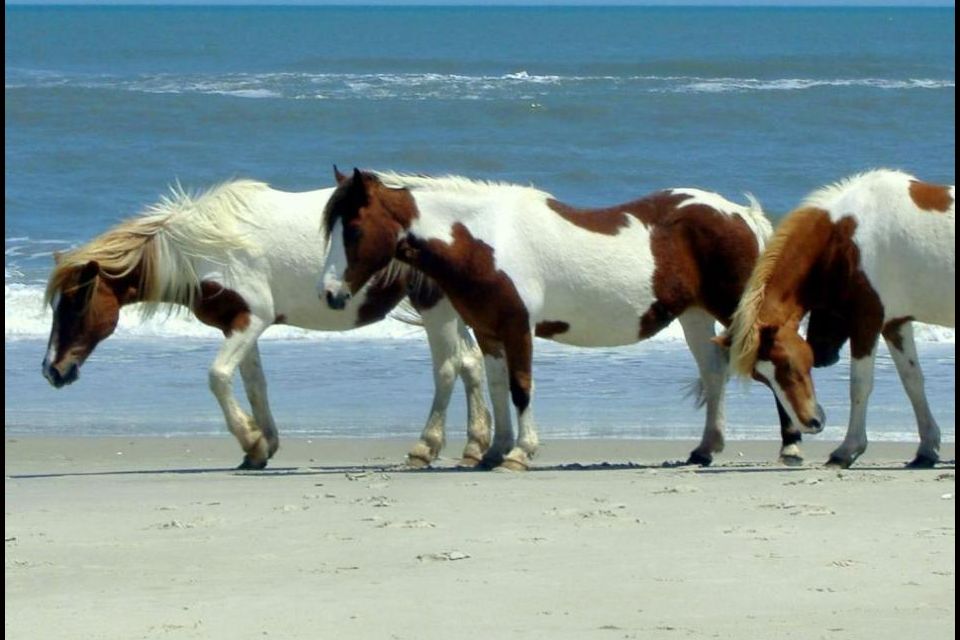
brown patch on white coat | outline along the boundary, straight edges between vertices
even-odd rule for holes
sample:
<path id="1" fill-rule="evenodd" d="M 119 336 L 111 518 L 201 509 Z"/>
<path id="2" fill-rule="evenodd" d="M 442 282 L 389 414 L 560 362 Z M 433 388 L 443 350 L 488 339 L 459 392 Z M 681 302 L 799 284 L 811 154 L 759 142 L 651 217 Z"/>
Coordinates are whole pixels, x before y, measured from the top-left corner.
<path id="1" fill-rule="evenodd" d="M 951 188 L 943 185 L 933 184 L 916 180 L 910 180 L 909 193 L 911 198 L 918 208 L 927 211 L 946 212 L 954 205 L 954 199 L 951 193 Z"/>

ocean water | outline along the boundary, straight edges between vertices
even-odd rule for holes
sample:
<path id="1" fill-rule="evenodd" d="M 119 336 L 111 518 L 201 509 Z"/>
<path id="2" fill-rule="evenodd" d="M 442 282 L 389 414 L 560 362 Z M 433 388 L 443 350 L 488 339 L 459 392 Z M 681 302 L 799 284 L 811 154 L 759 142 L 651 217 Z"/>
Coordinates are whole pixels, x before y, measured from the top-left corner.
<path id="1" fill-rule="evenodd" d="M 133 312 L 89 360 L 77 385 L 57 391 L 38 372 L 50 323 L 40 297 L 55 251 L 83 242 L 155 201 L 173 181 L 198 189 L 234 177 L 254 177 L 286 190 L 314 189 L 332 183 L 332 164 L 532 183 L 575 205 L 613 204 L 671 186 L 701 186 L 740 201 L 751 191 L 775 220 L 811 190 L 855 172 L 879 166 L 902 168 L 933 182 L 955 183 L 955 30 L 953 9 L 455 8 L 238 8 L 5 7 L 5 432 L 128 434 L 224 433 L 220 412 L 206 388 L 206 370 L 217 348 L 217 333 L 182 316 L 140 324 Z M 283 433 L 374 436 L 417 434 L 431 395 L 429 357 L 421 332 L 395 321 L 354 332 L 327 335 L 277 327 L 267 332 L 262 347 L 274 411 Z M 696 373 L 677 326 L 650 342 L 621 349 L 579 350 L 537 341 L 535 372 L 542 437 L 698 437 L 703 418 L 682 395 Z M 955 426 L 955 332 L 923 326 L 918 333 L 929 396 L 947 440 L 953 440 Z M 868 426 L 872 439 L 916 440 L 913 414 L 882 346 Z M 776 439 L 776 419 L 767 390 L 730 384 L 729 437 Z M 847 360 L 817 374 L 818 391 L 831 419 L 823 438 L 842 438 L 847 410 Z M 451 430 L 463 431 L 462 394 L 457 393 L 450 418 Z"/>

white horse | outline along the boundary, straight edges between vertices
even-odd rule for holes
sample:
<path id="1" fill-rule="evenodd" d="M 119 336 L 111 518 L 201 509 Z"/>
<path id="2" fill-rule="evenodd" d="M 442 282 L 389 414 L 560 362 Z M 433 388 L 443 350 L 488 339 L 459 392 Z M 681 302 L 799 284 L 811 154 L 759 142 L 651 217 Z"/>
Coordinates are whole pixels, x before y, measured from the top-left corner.
<path id="1" fill-rule="evenodd" d="M 429 283 L 380 274 L 343 312 L 333 312 L 313 294 L 319 266 L 324 262 L 327 243 L 318 233 L 322 213 L 333 188 L 292 194 L 276 190 L 260 182 L 242 180 L 224 184 L 194 198 L 177 189 L 138 217 L 125 221 L 80 248 L 58 256 L 46 290 L 46 300 L 52 305 L 53 321 L 42 373 L 57 388 L 76 381 L 80 367 L 99 342 L 115 331 L 121 306 L 138 302 L 147 316 L 164 303 L 186 306 L 200 321 L 223 330 L 225 339 L 209 371 L 209 386 L 220 404 L 228 426 L 246 454 L 240 468 L 262 469 L 278 448 L 279 438 L 268 402 L 266 385 L 256 340 L 272 324 L 286 324 L 314 330 L 343 331 L 383 319 L 410 290 L 412 302 L 422 316 L 431 349 L 436 387 L 432 408 L 419 442 L 410 452 L 409 463 L 421 466 L 435 459 L 443 445 L 445 414 L 457 375 L 463 378 L 468 400 L 468 442 L 462 458 L 465 465 L 477 464 L 490 444 L 489 419 L 484 400 L 482 358 L 474 340 L 447 300 L 430 291 Z M 233 394 L 232 379 L 238 366 L 252 411 L 252 417 L 242 410 Z"/>
<path id="2" fill-rule="evenodd" d="M 357 171 L 350 178 L 335 172 L 339 186 L 327 206 L 325 221 L 332 245 L 318 287 L 333 307 L 345 304 L 395 258 L 435 280 L 476 334 L 483 352 L 494 410 L 495 437 L 486 462 L 524 470 L 539 445 L 532 412 L 533 379 L 531 365 L 534 335 L 578 346 L 608 346 L 630 344 L 650 337 L 678 318 L 698 367 L 707 411 L 703 440 L 690 456 L 690 463 L 709 464 L 713 454 L 723 449 L 723 398 L 728 366 L 722 349 L 713 342 L 715 320 L 728 323 L 758 254 L 772 230 L 756 202 L 741 207 L 713 193 L 692 189 L 672 189 L 608 209 L 578 210 L 558 202 L 548 194 L 530 187 L 479 182 L 457 177 L 432 178 Z M 799 457 L 798 435 L 788 422 L 781 425 L 784 441 L 783 455 Z M 515 446 L 510 420 L 508 392 L 518 413 L 519 433 Z"/>
<path id="3" fill-rule="evenodd" d="M 807 311 L 827 310 L 830 318 L 824 332 L 837 350 L 849 337 L 851 354 L 850 392 L 851 408 L 846 438 L 830 457 L 828 465 L 848 467 L 867 449 L 866 422 L 867 403 L 873 386 L 875 354 L 879 336 L 883 335 L 916 415 L 921 443 L 911 467 L 931 467 L 938 461 L 941 433 L 927 402 L 911 321 L 955 327 L 955 187 L 926 183 L 900 171 L 874 170 L 817 191 L 785 218 L 758 262 L 725 341 L 731 348 L 732 365 L 741 375 L 763 374 L 795 422 L 813 433 L 822 429 L 824 417 L 816 402 L 810 370 L 817 358 L 797 329 Z"/>

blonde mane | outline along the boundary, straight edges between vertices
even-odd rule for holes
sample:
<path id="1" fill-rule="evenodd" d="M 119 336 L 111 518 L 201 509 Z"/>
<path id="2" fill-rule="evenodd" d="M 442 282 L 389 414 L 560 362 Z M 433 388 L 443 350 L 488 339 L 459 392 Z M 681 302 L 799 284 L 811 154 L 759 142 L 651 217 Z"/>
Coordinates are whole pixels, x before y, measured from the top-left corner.
<path id="1" fill-rule="evenodd" d="M 171 193 L 136 217 L 125 220 L 86 244 L 63 254 L 59 257 L 46 287 L 44 303 L 49 304 L 58 292 L 77 288 L 84 283 L 76 282 L 76 274 L 92 260 L 100 266 L 100 275 L 109 278 L 122 278 L 140 269 L 139 295 L 143 316 L 149 316 L 155 313 L 163 302 L 191 307 L 199 290 L 200 280 L 195 266 L 199 259 L 225 264 L 231 250 L 252 247 L 237 223 L 256 224 L 249 216 L 251 197 L 269 187 L 265 183 L 249 180 L 237 180 L 214 187 L 198 195 L 189 194 L 178 184 L 170 188 Z"/>
<path id="2" fill-rule="evenodd" d="M 730 339 L 730 360 L 732 369 L 737 375 L 748 377 L 752 375 L 756 363 L 759 346 L 760 323 L 759 314 L 764 302 L 767 286 L 795 232 L 807 222 L 808 214 L 814 207 L 804 206 L 789 213 L 778 227 L 763 252 L 759 257 L 736 310 L 727 333 Z"/>

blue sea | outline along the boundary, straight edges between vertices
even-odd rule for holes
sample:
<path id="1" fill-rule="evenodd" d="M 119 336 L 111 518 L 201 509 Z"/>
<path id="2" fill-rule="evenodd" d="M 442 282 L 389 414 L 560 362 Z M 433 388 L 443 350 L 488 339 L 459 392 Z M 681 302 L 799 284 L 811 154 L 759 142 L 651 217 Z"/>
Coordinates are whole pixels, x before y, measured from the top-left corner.
<path id="1" fill-rule="evenodd" d="M 197 189 L 234 177 L 253 177 L 290 191 L 331 185 L 333 164 L 531 183 L 575 205 L 612 205 L 664 187 L 699 186 L 743 202 L 743 192 L 755 193 L 774 220 L 798 203 L 809 190 L 874 166 L 902 168 L 933 182 L 955 183 L 955 10 L 949 9 L 873 8 L 577 8 L 5 7 L 5 430 L 7 434 L 226 435 L 219 409 L 207 389 L 206 370 L 218 347 L 217 333 L 183 316 L 141 324 L 134 313 L 125 313 L 120 329 L 87 361 L 78 384 L 54 391 L 39 374 L 51 318 L 40 302 L 53 251 L 77 245 L 154 202 L 175 181 Z M 419 329 L 387 321 L 359 332 L 324 334 L 273 327 L 261 344 L 280 434 L 355 436 L 416 436 L 433 393 L 428 350 Z M 651 341 L 619 349 L 579 350 L 538 341 L 535 354 L 536 404 L 542 437 L 698 438 L 704 418 L 683 395 L 696 370 L 676 326 Z M 953 330 L 922 326 L 917 334 L 930 397 L 947 442 L 955 435 L 955 343 Z M 867 425 L 871 440 L 917 441 L 913 414 L 883 346 Z M 728 437 L 778 439 L 776 415 L 768 391 L 756 385 L 729 384 Z M 842 439 L 848 410 L 847 360 L 817 374 L 816 385 L 829 417 L 825 440 Z M 465 415 L 459 391 L 449 418 L 452 435 L 462 434 Z"/>

